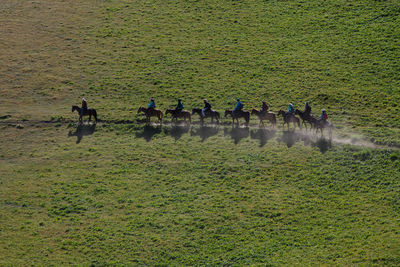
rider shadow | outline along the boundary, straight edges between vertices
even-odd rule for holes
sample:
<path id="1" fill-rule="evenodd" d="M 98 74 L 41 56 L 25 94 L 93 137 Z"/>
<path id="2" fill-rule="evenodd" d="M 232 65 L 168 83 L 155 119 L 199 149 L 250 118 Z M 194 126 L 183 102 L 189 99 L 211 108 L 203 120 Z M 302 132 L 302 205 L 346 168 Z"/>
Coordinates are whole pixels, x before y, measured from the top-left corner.
<path id="1" fill-rule="evenodd" d="M 84 136 L 91 135 L 95 132 L 96 124 L 78 124 L 77 128 L 76 128 L 75 132 L 69 131 L 68 136 L 69 137 L 73 136 L 77 136 L 77 138 L 76 143 L 79 144 Z"/>
<path id="2" fill-rule="evenodd" d="M 201 140 L 201 142 L 203 142 L 210 137 L 218 134 L 219 130 L 219 127 L 211 126 L 201 126 L 200 128 L 196 129 L 193 127 L 191 129 L 191 133 L 190 131 L 191 136 L 200 136 Z"/>
<path id="3" fill-rule="evenodd" d="M 182 136 L 184 134 L 189 132 L 190 126 L 186 124 L 184 125 L 174 125 L 170 128 L 164 128 L 164 133 L 171 136 L 175 139 L 175 141 L 179 140 Z"/>
<path id="4" fill-rule="evenodd" d="M 144 138 L 148 143 L 153 137 L 153 136 L 161 133 L 162 129 L 161 125 L 155 126 L 149 125 L 145 125 L 143 128 L 143 130 L 136 133 L 135 136 L 138 138 Z"/>
<path id="5" fill-rule="evenodd" d="M 284 142 L 289 148 L 292 147 L 295 143 L 301 139 L 300 136 L 300 135 L 293 131 L 283 131 L 282 136 L 279 138 L 278 139 L 279 142 Z"/>
<path id="6" fill-rule="evenodd" d="M 276 131 L 275 130 L 271 130 L 265 129 L 260 128 L 260 129 L 251 131 L 250 134 L 251 139 L 255 139 L 259 140 L 260 144 L 259 146 L 262 147 L 271 139 L 275 136 Z"/>
<path id="7" fill-rule="evenodd" d="M 230 131 L 228 128 L 224 128 L 224 134 L 225 136 L 230 135 L 232 139 L 233 139 L 235 144 L 237 144 L 239 143 L 241 139 L 246 138 L 249 136 L 249 128 L 247 127 L 243 128 L 239 127 L 232 127 L 232 128 Z"/>

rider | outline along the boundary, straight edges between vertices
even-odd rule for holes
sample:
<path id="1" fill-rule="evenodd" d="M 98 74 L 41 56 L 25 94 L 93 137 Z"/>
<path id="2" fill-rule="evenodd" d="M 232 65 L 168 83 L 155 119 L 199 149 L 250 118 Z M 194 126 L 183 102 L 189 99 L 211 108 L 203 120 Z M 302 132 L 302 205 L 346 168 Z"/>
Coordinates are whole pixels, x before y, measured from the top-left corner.
<path id="1" fill-rule="evenodd" d="M 183 103 L 181 99 L 178 99 L 178 103 L 175 109 L 175 113 L 176 115 L 180 113 L 184 108 L 184 107 Z"/>
<path id="2" fill-rule="evenodd" d="M 267 113 L 269 108 L 268 103 L 267 105 L 266 101 L 263 100 L 262 102 L 262 106 L 260 112 Z"/>
<path id="3" fill-rule="evenodd" d="M 239 98 L 236 99 L 237 101 L 236 105 L 232 113 L 233 116 L 237 114 L 242 110 L 244 105 L 242 103 Z"/>
<path id="4" fill-rule="evenodd" d="M 328 118 L 328 116 L 325 110 L 326 109 L 322 109 L 322 112 L 319 119 L 321 121 L 326 122 Z"/>
<path id="5" fill-rule="evenodd" d="M 82 102 L 81 115 L 82 116 L 86 113 L 87 113 L 88 108 L 86 99 L 84 98 L 82 98 Z"/>
<path id="6" fill-rule="evenodd" d="M 311 113 L 311 105 L 310 107 L 308 100 L 305 104 L 305 106 L 304 113 L 308 115 L 312 114 Z"/>
<path id="7" fill-rule="evenodd" d="M 156 108 L 155 102 L 153 98 L 151 98 L 150 101 L 149 105 L 148 103 L 148 108 L 149 110 L 152 109 Z"/>
<path id="8" fill-rule="evenodd" d="M 205 99 L 203 100 L 205 105 L 203 109 L 202 110 L 202 117 L 205 117 L 207 112 L 209 112 L 211 110 L 211 106 L 209 102 Z"/>
<path id="9" fill-rule="evenodd" d="M 290 114 L 294 114 L 295 110 L 293 104 L 291 103 L 289 103 L 288 110 L 289 115 Z"/>

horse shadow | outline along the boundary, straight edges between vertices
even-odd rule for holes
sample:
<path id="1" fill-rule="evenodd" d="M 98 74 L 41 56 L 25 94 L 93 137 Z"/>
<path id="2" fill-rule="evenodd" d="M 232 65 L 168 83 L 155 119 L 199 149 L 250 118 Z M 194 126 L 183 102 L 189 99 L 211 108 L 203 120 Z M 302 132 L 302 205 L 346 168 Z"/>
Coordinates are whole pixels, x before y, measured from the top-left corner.
<path id="1" fill-rule="evenodd" d="M 219 127 L 211 126 L 201 126 L 200 128 L 196 129 L 193 127 L 191 129 L 191 133 L 190 131 L 191 136 L 200 136 L 201 140 L 201 142 L 203 142 L 210 137 L 218 134 L 219 130 Z"/>
<path id="2" fill-rule="evenodd" d="M 249 136 L 249 128 L 247 127 L 242 128 L 240 127 L 232 127 L 231 130 L 230 130 L 226 128 L 224 130 L 224 134 L 225 136 L 229 135 L 233 139 L 235 144 L 237 144 L 239 143 L 241 139 L 246 138 Z"/>
<path id="3" fill-rule="evenodd" d="M 259 146 L 262 147 L 271 139 L 275 136 L 276 131 L 274 130 L 270 130 L 261 128 L 259 129 L 250 131 L 250 138 L 259 140 L 260 144 Z"/>
<path id="4" fill-rule="evenodd" d="M 332 147 L 332 143 L 331 139 L 327 139 L 323 137 L 322 137 L 317 140 L 317 141 L 312 143 L 313 148 L 314 147 L 318 147 L 320 150 L 320 152 L 324 154 L 328 149 Z"/>
<path id="5" fill-rule="evenodd" d="M 318 147 L 321 153 L 325 153 L 328 149 L 332 147 L 332 141 L 323 137 L 321 137 L 316 140 L 309 135 L 300 133 L 297 133 L 293 131 L 284 131 L 282 137 L 277 140 L 286 143 L 287 147 L 292 147 L 295 143 L 299 141 L 303 141 L 304 146 L 307 146 Z"/>
<path id="6" fill-rule="evenodd" d="M 278 139 L 279 142 L 282 142 L 286 144 L 289 148 L 291 147 L 297 142 L 301 140 L 301 135 L 293 131 L 283 131 L 282 136 L 279 138 Z"/>
<path id="7" fill-rule="evenodd" d="M 175 139 L 175 141 L 179 140 L 182 136 L 184 134 L 189 132 L 190 126 L 187 124 L 183 124 L 185 125 L 172 125 L 172 127 L 170 128 L 164 128 L 164 133 L 171 136 Z"/>
<path id="8" fill-rule="evenodd" d="M 79 144 L 84 136 L 91 135 L 95 132 L 96 124 L 78 124 L 76 129 L 75 132 L 69 130 L 68 137 L 75 136 L 77 137 L 76 144 Z"/>
<path id="9" fill-rule="evenodd" d="M 143 138 L 148 142 L 156 135 L 161 133 L 162 132 L 162 128 L 161 125 L 155 126 L 149 125 L 145 125 L 141 131 L 135 133 L 135 136 L 138 138 Z"/>

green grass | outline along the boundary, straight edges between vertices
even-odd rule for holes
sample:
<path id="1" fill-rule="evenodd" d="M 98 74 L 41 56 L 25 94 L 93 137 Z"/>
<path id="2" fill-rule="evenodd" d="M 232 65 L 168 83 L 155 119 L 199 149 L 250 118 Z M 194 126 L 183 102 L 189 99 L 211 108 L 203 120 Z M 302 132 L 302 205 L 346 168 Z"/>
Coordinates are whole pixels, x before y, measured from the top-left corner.
<path id="1" fill-rule="evenodd" d="M 128 1 L 116 0 L 94 1 L 49 1 L 31 2 L 4 0 L 0 9 L 2 20 L 0 79 L 0 138 L 0 265 L 274 265 L 369 265 L 396 266 L 400 264 L 398 241 L 400 237 L 400 153 L 392 147 L 400 145 L 399 88 L 399 1 Z M 120 120 L 141 121 L 136 109 L 153 96 L 162 110 L 175 105 L 177 97 L 183 98 L 186 109 L 202 106 L 202 99 L 207 97 L 218 111 L 233 107 L 236 97 L 240 97 L 247 108 L 258 107 L 265 98 L 274 111 L 286 108 L 290 101 L 300 108 L 309 99 L 316 114 L 324 107 L 337 128 L 335 133 L 338 143 L 280 131 L 270 135 L 254 127 L 233 129 L 228 126 L 203 130 L 197 125 L 191 127 L 145 126 L 139 123 L 121 124 Z M 78 119 L 71 111 L 71 105 L 79 104 L 82 96 L 88 98 L 89 106 L 97 109 L 100 118 L 112 122 L 78 128 L 69 121 Z M 367 143 L 371 148 L 343 144 L 353 140 Z M 372 143 L 383 146 L 374 149 Z"/>

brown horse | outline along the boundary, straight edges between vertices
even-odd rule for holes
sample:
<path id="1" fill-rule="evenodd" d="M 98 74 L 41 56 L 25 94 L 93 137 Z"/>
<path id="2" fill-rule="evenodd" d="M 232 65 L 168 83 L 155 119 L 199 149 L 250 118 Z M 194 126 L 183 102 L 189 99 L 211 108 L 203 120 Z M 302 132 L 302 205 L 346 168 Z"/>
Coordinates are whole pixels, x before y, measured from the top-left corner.
<path id="1" fill-rule="evenodd" d="M 293 114 L 287 113 L 285 111 L 281 110 L 280 109 L 277 116 L 282 115 L 283 119 L 283 129 L 285 124 L 287 124 L 289 131 L 289 123 L 292 122 L 294 126 L 294 130 L 296 127 L 296 123 L 301 130 L 300 119 Z"/>
<path id="2" fill-rule="evenodd" d="M 252 109 L 251 115 L 257 115 L 259 119 L 259 126 L 261 126 L 261 123 L 264 127 L 264 120 L 269 120 L 274 128 L 276 124 L 276 117 L 275 113 L 267 111 L 268 112 L 262 112 L 256 109 Z"/>
<path id="3" fill-rule="evenodd" d="M 317 134 L 319 129 L 321 133 L 321 136 L 323 136 L 323 131 L 326 127 L 328 131 L 329 138 L 332 139 L 332 136 L 333 124 L 332 124 L 328 121 L 320 120 L 322 119 L 317 119 L 313 117 L 312 122 L 313 125 L 316 131 L 316 135 Z"/>
<path id="4" fill-rule="evenodd" d="M 218 125 L 219 123 L 220 115 L 218 111 L 213 110 L 209 110 L 205 113 L 205 117 L 202 116 L 202 109 L 200 108 L 193 108 L 192 111 L 192 115 L 197 114 L 200 116 L 201 124 L 202 126 L 205 118 L 211 117 L 211 122 L 213 123 L 215 117 Z"/>
<path id="5" fill-rule="evenodd" d="M 235 115 L 234 115 L 232 110 L 225 110 L 225 119 L 229 114 L 232 118 L 232 125 L 233 125 L 236 118 L 237 124 L 239 124 L 238 118 L 244 118 L 248 127 L 249 123 L 250 117 L 250 112 L 248 111 L 241 111 L 235 112 Z"/>
<path id="6" fill-rule="evenodd" d="M 163 114 L 161 110 L 157 109 L 148 108 L 140 107 L 137 112 L 138 113 L 142 112 L 145 113 L 146 117 L 146 122 L 149 123 L 150 123 L 150 118 L 153 117 L 158 117 L 159 122 L 162 123 Z"/>
<path id="7" fill-rule="evenodd" d="M 76 106 L 72 106 L 72 112 L 76 111 L 74 110 L 78 111 L 79 117 L 79 122 L 82 123 L 82 117 L 85 116 L 89 116 L 89 121 L 91 121 L 92 114 L 94 116 L 95 120 L 96 123 L 97 121 L 97 113 L 95 109 L 87 109 L 82 115 L 82 109 L 80 107 Z"/>
<path id="8" fill-rule="evenodd" d="M 302 121 L 302 125 L 304 125 L 307 131 L 307 126 L 306 122 L 310 124 L 311 128 L 313 128 L 314 124 L 313 122 L 315 118 L 314 116 L 310 114 L 303 111 L 296 109 L 295 112 L 296 115 L 299 115 Z"/>
<path id="9" fill-rule="evenodd" d="M 185 110 L 181 110 L 180 112 L 175 110 L 176 109 L 167 109 L 165 113 L 165 115 L 170 114 L 172 114 L 172 120 L 173 122 L 175 118 L 175 122 L 177 122 L 177 119 L 180 118 L 184 118 L 184 119 L 186 123 L 186 119 L 189 119 L 189 123 L 191 123 L 191 113 L 189 111 Z"/>

